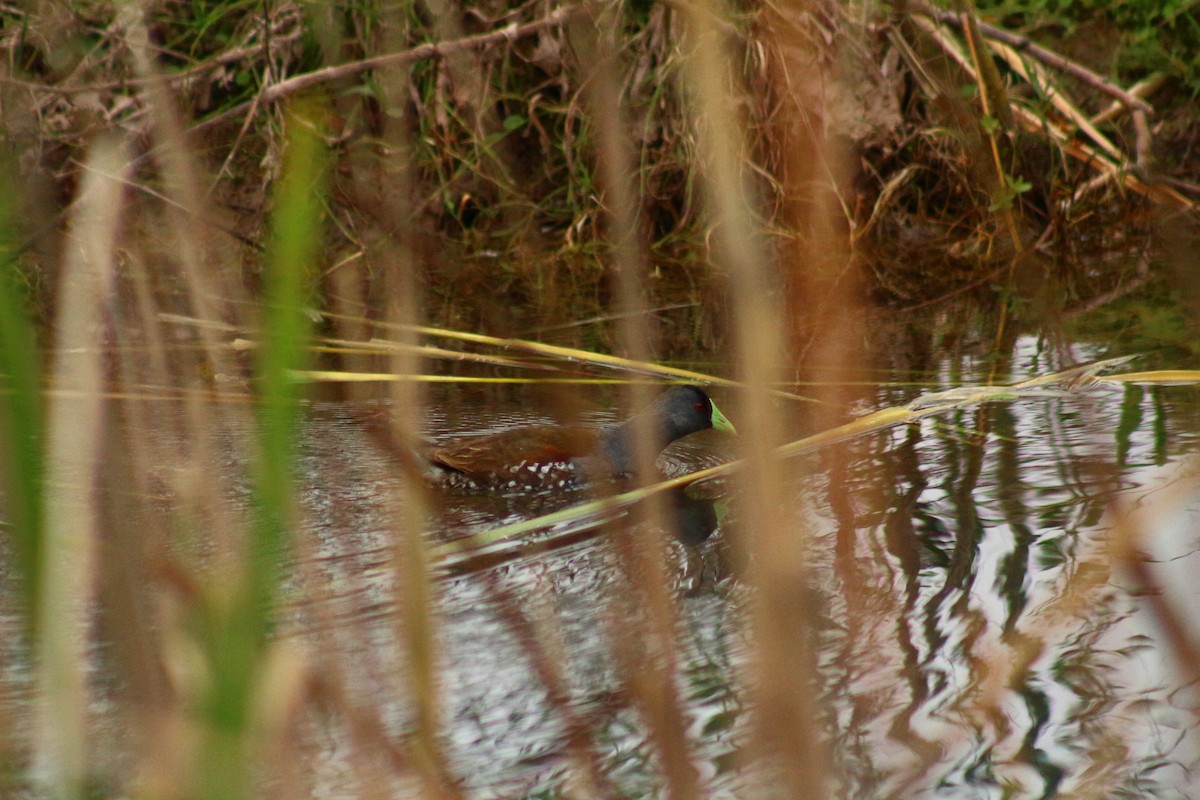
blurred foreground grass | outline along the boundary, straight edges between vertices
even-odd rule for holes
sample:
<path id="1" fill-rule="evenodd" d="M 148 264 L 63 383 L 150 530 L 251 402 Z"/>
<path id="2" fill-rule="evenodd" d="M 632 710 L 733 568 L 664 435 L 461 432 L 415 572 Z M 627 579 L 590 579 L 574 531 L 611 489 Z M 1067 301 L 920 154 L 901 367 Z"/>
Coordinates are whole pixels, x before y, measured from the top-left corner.
<path id="1" fill-rule="evenodd" d="M 799 416 L 815 431 L 834 430 L 861 398 L 868 277 L 856 246 L 865 230 L 885 231 L 890 200 L 923 225 L 928 207 L 898 200 L 957 196 L 974 261 L 960 285 L 1001 283 L 993 322 L 999 362 L 1012 353 L 1016 284 L 1040 233 L 1067 221 L 1030 200 L 1001 127 L 995 76 L 969 73 L 981 40 L 928 25 L 937 15 L 915 14 L 887 33 L 935 105 L 951 95 L 959 128 L 919 152 L 948 170 L 922 184 L 907 164 L 878 175 L 868 202 L 854 195 L 855 157 L 835 125 L 826 88 L 846 86 L 804 7 L 762 7 L 753 24 L 716 6 L 628 8 L 634 22 L 597 24 L 588 6 L 513 34 L 459 30 L 460 18 L 434 11 L 443 50 L 412 55 L 419 26 L 407 13 L 384 22 L 346 13 L 358 36 L 334 42 L 316 19 L 344 8 L 276 6 L 261 17 L 235 4 L 178 30 L 156 10 L 93 30 L 96 47 L 59 65 L 44 55 L 24 62 L 44 83 L 26 111 L 48 131 L 73 94 L 50 87 L 66 71 L 114 64 L 126 44 L 137 57 L 100 103 L 125 131 L 43 141 L 45 158 L 65 147 L 79 163 L 60 241 L 26 247 L 35 197 L 11 166 L 0 196 L 5 263 L 0 292 L 4 506 L 26 631 L 20 658 L 34 670 L 33 726 L 0 708 L 6 793 L 63 797 L 247 798 L 306 785 L 303 719 L 325 713 L 351 720 L 350 756 L 366 795 L 399 787 L 417 797 L 455 797 L 462 793 L 441 749 L 436 603 L 421 487 L 400 464 L 405 509 L 385 561 L 401 589 L 392 611 L 405 643 L 405 684 L 418 710 L 412 729 L 396 733 L 375 709 L 354 706 L 339 683 L 338 653 L 310 653 L 274 636 L 281 598 L 305 588 L 288 553 L 300 546 L 294 466 L 302 374 L 310 367 L 417 377 L 434 372 L 420 326 L 460 314 L 488 333 L 508 333 L 525 322 L 520 303 L 555 307 L 552 323 L 611 313 L 598 340 L 593 362 L 646 373 L 672 349 L 647 298 L 665 266 L 647 255 L 674 237 L 703 236 L 708 255 L 676 275 L 723 323 L 697 316 L 677 335 L 724 350 L 740 414 L 741 468 L 732 485 L 747 507 L 730 537 L 748 554 L 749 685 L 756 714 L 744 757 L 792 798 L 828 795 L 829 760 L 812 691 L 812 613 L 804 595 L 808 531 L 796 528 L 797 502 L 784 488 L 803 466 L 776 450 Z M 628 537 L 628 520 L 607 520 L 641 613 L 608 612 L 630 649 L 615 653 L 667 796 L 702 796 L 678 682 L 677 600 L 667 587 L 661 542 Z M 512 622 L 571 733 L 572 776 L 581 796 L 615 796 L 586 725 L 564 697 L 560 644 L 513 613 Z M 267 96 L 283 79 L 308 33 L 324 58 L 401 54 L 343 93 Z M 262 159 L 261 181 L 201 181 L 211 155 L 179 137 L 203 105 L 179 88 L 200 74 L 225 119 L 249 124 L 218 157 L 236 170 Z M 1098 192 L 1071 158 L 1102 146 L 1050 138 L 1031 149 L 1051 154 L 1063 185 Z M 393 397 L 398 440 L 415 441 L 422 408 L 416 382 L 400 381 Z M 570 376 L 588 354 L 507 341 L 508 352 Z M 1128 170 L 1125 155 L 1111 156 L 1105 182 L 1170 207 L 1176 201 Z M 230 446 L 250 465 L 251 503 L 231 503 L 224 479 Z M 101 685 L 114 684 L 122 732 L 108 740 L 94 718 Z M 481 78 L 506 70 L 539 72 L 529 94 L 502 93 Z M 807 380 L 813 402 L 779 414 L 776 391 Z M 230 422 L 252 400 L 255 437 L 229 442 Z M 193 64 L 183 54 L 203 44 L 187 31 L 215 30 L 222 47 Z M 226 231 L 256 235 L 267 219 L 264 253 L 232 246 Z M 587 95 L 553 84 L 569 54 Z M 750 78 L 740 68 L 751 28 L 764 56 Z M 541 256 L 561 248 L 588 252 L 568 269 Z M 314 327 L 330 341 L 347 352 L 312 354 Z M 93 664 L 96 639 L 110 644 L 111 663 Z M 171 427 L 180 448 L 168 453 L 155 431 Z M 656 112 L 629 122 L 613 104 Z M 505 55 L 493 63 L 474 56 L 499 43 Z M 161 413 L 160 400 L 181 398 L 179 416 Z M 55 34 L 77 44 L 74 18 Z M 488 252 L 499 241 L 515 250 L 510 260 Z"/>

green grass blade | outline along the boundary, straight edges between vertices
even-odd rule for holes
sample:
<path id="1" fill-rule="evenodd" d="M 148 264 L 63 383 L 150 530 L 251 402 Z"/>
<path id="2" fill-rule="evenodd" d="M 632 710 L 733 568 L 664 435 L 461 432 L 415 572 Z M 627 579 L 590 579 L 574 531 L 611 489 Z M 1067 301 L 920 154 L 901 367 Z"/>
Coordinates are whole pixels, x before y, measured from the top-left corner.
<path id="1" fill-rule="evenodd" d="M 7 186 L 0 186 L 0 444 L 0 475 L 3 479 L 7 511 L 13 534 L 16 563 L 21 579 L 26 617 L 26 632 L 31 635 L 37 630 L 39 617 L 39 580 L 43 548 L 44 415 L 41 392 L 41 371 L 36 334 L 26 311 L 27 301 L 17 256 L 17 246 L 13 237 L 14 201 L 17 193 Z M 4 169 L 4 177 L 17 173 Z"/>
<path id="2" fill-rule="evenodd" d="M 322 213 L 325 177 L 325 157 L 320 113 L 313 103 L 295 105 L 288 115 L 288 138 L 283 170 L 275 192 L 275 205 L 265 265 L 265 301 L 262 348 L 258 351 L 257 370 L 260 383 L 260 458 L 257 477 L 261 518 L 255 552 L 260 559 L 252 573 L 259 602 L 268 600 L 273 589 L 276 556 L 284 544 L 291 517 L 295 431 L 298 411 L 295 372 L 307 366 L 311 326 L 305 310 L 311 298 L 313 278 L 323 239 Z"/>
<path id="3" fill-rule="evenodd" d="M 299 390 L 292 374 L 307 365 L 310 327 L 305 311 L 322 243 L 322 213 L 326 161 L 322 136 L 322 111 L 313 103 L 296 103 L 286 115 L 286 141 L 282 171 L 274 189 L 274 210 L 264 268 L 264 306 L 261 341 L 256 363 L 259 393 L 258 422 L 258 455 L 253 472 L 255 517 L 245 554 L 243 582 L 230 605 L 214 604 L 202 622 L 213 675 L 212 686 L 203 710 L 211 726 L 203 755 L 203 796 L 217 800 L 235 800 L 251 796 L 252 765 L 247 757 L 256 682 L 261 672 L 280 579 L 280 559 L 287 552 L 294 519 L 294 463 Z"/>

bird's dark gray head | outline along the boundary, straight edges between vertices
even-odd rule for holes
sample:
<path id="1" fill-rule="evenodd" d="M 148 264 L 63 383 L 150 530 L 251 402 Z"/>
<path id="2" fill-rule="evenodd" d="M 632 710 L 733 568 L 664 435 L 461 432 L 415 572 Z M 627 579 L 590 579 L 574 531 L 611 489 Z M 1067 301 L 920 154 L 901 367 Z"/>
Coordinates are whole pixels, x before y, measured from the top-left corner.
<path id="1" fill-rule="evenodd" d="M 673 441 L 699 431 L 712 428 L 730 433 L 736 433 L 733 426 L 716 407 L 703 389 L 694 385 L 673 386 L 661 394 L 645 409 L 628 421 L 609 430 L 602 437 L 601 448 L 615 475 L 627 475 L 633 472 L 636 437 L 648 437 L 650 451 L 657 454 Z"/>

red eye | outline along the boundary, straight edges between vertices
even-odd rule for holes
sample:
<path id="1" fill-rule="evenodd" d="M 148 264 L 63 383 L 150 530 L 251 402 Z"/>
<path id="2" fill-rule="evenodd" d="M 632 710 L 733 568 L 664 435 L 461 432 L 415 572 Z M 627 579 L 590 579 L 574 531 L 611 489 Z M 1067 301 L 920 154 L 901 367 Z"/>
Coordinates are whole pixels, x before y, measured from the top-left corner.
<path id="1" fill-rule="evenodd" d="M 693 407 L 697 410 L 703 410 L 703 404 L 700 402 L 696 402 Z"/>

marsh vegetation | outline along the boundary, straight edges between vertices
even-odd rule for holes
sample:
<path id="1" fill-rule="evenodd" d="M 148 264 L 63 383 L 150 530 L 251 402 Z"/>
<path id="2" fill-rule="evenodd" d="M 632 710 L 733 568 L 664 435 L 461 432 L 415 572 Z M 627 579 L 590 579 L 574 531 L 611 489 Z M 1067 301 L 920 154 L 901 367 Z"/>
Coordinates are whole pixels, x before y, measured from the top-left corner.
<path id="1" fill-rule="evenodd" d="M 1186 578 L 1195 555 L 1197 285 L 1196 18 L 1188 4 L 1028 2 L 993 4 L 672 4 L 52 3 L 3 7 L 0 335 L 0 795 L 16 797 L 1188 797 L 1196 794 L 1197 607 Z M 569 491 L 477 491 L 429 484 L 415 455 L 423 443 L 550 422 L 603 426 L 626 418 L 668 382 L 704 383 L 738 430 L 736 441 L 698 432 L 662 454 L 637 453 L 637 482 Z"/>

